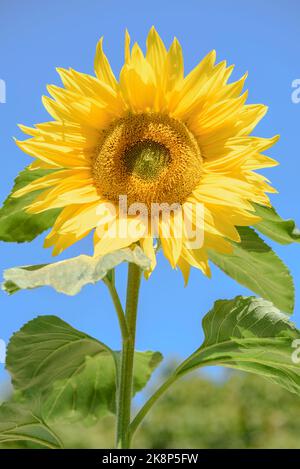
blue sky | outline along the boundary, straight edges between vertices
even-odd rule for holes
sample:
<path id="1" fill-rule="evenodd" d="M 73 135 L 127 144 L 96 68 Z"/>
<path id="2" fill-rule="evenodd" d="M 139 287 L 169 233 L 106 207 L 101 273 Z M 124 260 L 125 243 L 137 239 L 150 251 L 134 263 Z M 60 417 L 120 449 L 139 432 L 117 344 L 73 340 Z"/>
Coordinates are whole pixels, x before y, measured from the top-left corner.
<path id="1" fill-rule="evenodd" d="M 1 169 L 0 200 L 4 199 L 11 188 L 14 177 L 30 160 L 15 146 L 12 136 L 21 137 L 17 123 L 30 124 L 50 120 L 41 103 L 41 96 L 46 93 L 46 85 L 60 82 L 54 67 L 71 67 L 83 72 L 92 73 L 95 46 L 100 36 L 104 35 L 104 47 L 117 74 L 122 64 L 124 32 L 127 27 L 132 37 L 143 45 L 149 28 L 154 24 L 168 45 L 175 35 L 182 43 L 187 73 L 211 49 L 216 48 L 218 58 L 236 64 L 234 79 L 248 71 L 249 103 L 264 102 L 270 110 L 255 134 L 269 137 L 279 133 L 281 140 L 269 153 L 280 162 L 280 166 L 264 172 L 280 192 L 272 198 L 274 205 L 284 217 L 293 217 L 300 224 L 299 184 L 300 154 L 299 130 L 300 104 L 292 104 L 292 81 L 300 77 L 300 4 L 297 0 L 207 1 L 185 0 L 120 1 L 82 0 L 63 1 L 59 0 L 16 2 L 1 0 L 0 13 L 0 79 L 5 80 L 7 89 L 6 104 L 0 104 L 0 143 Z M 158 267 L 149 281 L 144 281 L 142 286 L 137 338 L 137 348 L 159 350 L 166 356 L 185 356 L 199 346 L 202 340 L 201 318 L 217 298 L 227 298 L 250 293 L 213 267 L 213 279 L 207 279 L 198 271 L 193 271 L 188 287 L 184 289 L 181 274 L 172 270 L 161 255 Z M 62 296 L 48 288 L 20 293 L 10 297 L 0 293 L 0 338 L 6 340 L 27 321 L 40 314 L 53 314 L 59 316 L 74 326 L 101 339 L 113 347 L 118 347 L 119 337 L 116 318 L 105 285 L 87 286 L 77 297 Z M 29 244 L 0 244 L 0 270 L 13 266 L 48 262 L 52 260 L 50 250 L 43 249 L 43 235 Z M 294 319 L 300 327 L 299 295 L 300 279 L 299 245 L 276 246 L 276 250 L 290 268 L 295 280 L 297 298 Z M 92 252 L 91 238 L 68 250 L 63 257 Z M 118 273 L 118 281 L 122 294 L 126 270 L 122 265 Z M 0 364 L 0 381 L 6 379 L 4 367 Z"/>

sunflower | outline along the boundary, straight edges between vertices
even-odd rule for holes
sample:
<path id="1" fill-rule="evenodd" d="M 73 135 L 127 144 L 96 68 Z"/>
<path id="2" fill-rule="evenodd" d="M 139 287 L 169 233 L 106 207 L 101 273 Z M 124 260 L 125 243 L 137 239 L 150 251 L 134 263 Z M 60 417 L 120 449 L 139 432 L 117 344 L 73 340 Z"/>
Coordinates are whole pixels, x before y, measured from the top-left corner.
<path id="1" fill-rule="evenodd" d="M 98 42 L 95 60 L 95 77 L 69 69 L 57 69 L 64 87 L 48 86 L 51 97 L 43 96 L 44 106 L 54 120 L 31 127 L 19 126 L 30 138 L 24 141 L 17 141 L 18 146 L 36 160 L 30 165 L 30 170 L 47 169 L 47 174 L 14 193 L 17 198 L 37 189 L 40 193 L 25 210 L 35 214 L 54 208 L 62 209 L 45 241 L 45 247 L 53 246 L 55 256 L 94 230 L 94 255 L 101 256 L 118 249 L 138 243 L 151 260 L 151 271 L 155 267 L 156 259 L 155 241 L 159 239 L 163 252 L 174 268 L 178 265 L 187 281 L 191 266 L 201 269 L 205 275 L 210 275 L 208 260 L 210 249 L 224 254 L 232 251 L 232 241 L 240 242 L 237 226 L 250 226 L 260 220 L 254 213 L 253 203 L 269 206 L 268 192 L 276 192 L 264 177 L 253 170 L 277 165 L 275 161 L 261 153 L 274 144 L 278 138 L 261 138 L 250 135 L 268 109 L 263 105 L 246 104 L 247 92 L 242 93 L 246 74 L 238 81 L 227 83 L 234 68 L 223 61 L 215 65 L 216 54 L 213 50 L 185 77 L 181 46 L 175 37 L 168 51 L 153 26 L 148 35 L 145 56 L 137 43 L 130 47 L 130 38 L 127 32 L 125 39 L 125 61 L 117 80 L 103 51 L 102 39 Z M 141 218 L 140 213 L 130 213 L 126 216 L 120 206 L 120 196 L 126 196 L 128 205 L 141 204 L 148 209 L 154 205 L 179 205 L 182 210 L 174 210 L 169 217 L 156 216 L 156 231 L 150 230 L 145 221 L 149 214 Z M 186 229 L 187 221 L 195 233 L 202 232 L 202 243 L 198 246 L 192 246 Z M 193 207 L 202 206 L 201 216 L 196 216 Z M 121 224 L 126 227 L 125 235 L 118 235 Z"/>

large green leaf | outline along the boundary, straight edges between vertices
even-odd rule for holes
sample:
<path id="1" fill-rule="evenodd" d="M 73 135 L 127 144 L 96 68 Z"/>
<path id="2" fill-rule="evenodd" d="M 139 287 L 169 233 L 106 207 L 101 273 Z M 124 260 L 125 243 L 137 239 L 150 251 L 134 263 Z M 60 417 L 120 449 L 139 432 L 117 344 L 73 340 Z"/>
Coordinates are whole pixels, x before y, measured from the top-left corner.
<path id="1" fill-rule="evenodd" d="M 0 447 L 8 445 L 20 447 L 25 447 L 29 444 L 34 444 L 35 447 L 48 448 L 54 449 L 61 448 L 62 444 L 59 439 L 36 410 L 21 403 L 9 402 L 7 403 L 3 403 L 0 407 Z"/>
<path id="2" fill-rule="evenodd" d="M 93 357 L 82 357 L 82 364 L 74 374 L 70 374 L 68 378 L 55 381 L 51 387 L 44 392 L 43 401 L 43 416 L 47 421 L 60 420 L 66 416 L 72 420 L 84 420 L 89 423 L 95 422 L 109 413 L 115 413 L 115 408 L 116 388 L 115 384 L 116 380 L 116 370 L 114 364 L 112 355 L 100 353 Z"/>
<path id="3" fill-rule="evenodd" d="M 108 272 L 122 262 L 125 261 L 138 264 L 142 269 L 147 270 L 150 266 L 150 261 L 145 255 L 140 247 L 136 246 L 133 250 L 126 248 L 110 253 L 102 257 L 92 257 L 84 255 L 50 264 L 45 265 L 33 266 L 19 267 L 7 269 L 4 273 L 4 280 L 3 289 L 12 294 L 21 289 L 30 289 L 45 286 L 52 286 L 56 291 L 70 295 L 74 295 L 78 293 L 84 285 L 91 283 L 95 283 L 105 277 Z"/>
<path id="4" fill-rule="evenodd" d="M 211 365 L 219 365 L 259 374 L 277 383 L 292 392 L 300 394 L 300 366 L 297 349 L 300 345 L 300 332 L 289 319 L 269 302 L 260 298 L 239 296 L 231 300 L 220 300 L 215 303 L 213 309 L 203 318 L 203 325 L 205 340 L 201 347 L 193 354 L 177 369 L 176 374 L 181 375 L 196 368 Z"/>
<path id="5" fill-rule="evenodd" d="M 115 412 L 116 382 L 116 370 L 119 365 L 119 352 L 114 352 L 104 344 L 88 335 L 75 329 L 59 318 L 54 316 L 43 316 L 32 320 L 13 336 L 8 346 L 6 363 L 16 390 L 21 391 L 29 400 L 36 395 L 42 393 L 42 401 L 43 415 L 46 420 L 61 418 L 66 415 L 70 418 L 84 418 L 89 421 L 97 420 L 109 412 Z M 159 352 L 136 352 L 134 364 L 134 393 L 138 392 L 145 386 L 162 357 Z"/>
<path id="6" fill-rule="evenodd" d="M 76 420 L 84 418 L 86 422 L 91 423 L 96 422 L 108 413 L 116 413 L 116 376 L 111 357 L 107 354 L 99 354 L 93 357 L 86 357 L 83 370 L 64 380 L 59 380 L 55 382 L 43 405 L 43 414 L 46 420 L 51 421 L 61 419 L 62 416 L 68 415 L 68 418 Z M 152 373 L 161 361 L 162 357 L 160 353 L 147 351 L 148 352 L 135 352 L 134 369 L 133 392 L 134 395 L 144 387 L 150 378 Z M 115 352 L 116 356 L 120 355 Z"/>
<path id="7" fill-rule="evenodd" d="M 290 219 L 286 220 L 282 219 L 275 210 L 274 208 L 270 207 L 266 207 L 256 204 L 255 205 L 256 214 L 262 218 L 262 221 L 254 225 L 256 229 L 271 239 L 281 244 L 289 244 L 295 242 L 300 242 L 300 231 L 297 227 L 294 221 Z"/>
<path id="8" fill-rule="evenodd" d="M 112 356 L 112 351 L 102 343 L 88 335 L 77 330 L 56 316 L 39 316 L 26 324 L 17 332 L 12 337 L 7 347 L 6 362 L 6 366 L 12 377 L 13 386 L 18 390 L 27 391 L 43 390 L 51 387 L 54 381 L 67 378 L 77 373 L 84 367 L 86 356 L 91 357 L 102 354 Z"/>
<path id="9" fill-rule="evenodd" d="M 12 194 L 8 196 L 0 210 L 0 240 L 8 242 L 20 242 L 31 241 L 40 234 L 52 226 L 60 211 L 59 209 L 52 209 L 40 214 L 30 214 L 25 211 L 25 207 L 29 205 L 37 196 L 42 191 L 35 191 L 18 198 L 12 197 Z M 50 170 L 30 170 L 26 167 L 16 178 L 12 193 L 27 185 L 33 181 L 48 174 Z"/>
<path id="10" fill-rule="evenodd" d="M 245 227 L 239 227 L 239 231 L 241 238 L 241 243 L 236 243 L 232 242 L 234 249 L 232 254 L 220 254 L 210 250 L 209 255 L 210 259 L 227 274 L 244 286 L 266 299 L 271 301 L 279 309 L 288 313 L 292 313 L 294 308 L 294 289 L 293 280 L 288 269 L 285 265 L 274 252 L 251 228 Z"/>

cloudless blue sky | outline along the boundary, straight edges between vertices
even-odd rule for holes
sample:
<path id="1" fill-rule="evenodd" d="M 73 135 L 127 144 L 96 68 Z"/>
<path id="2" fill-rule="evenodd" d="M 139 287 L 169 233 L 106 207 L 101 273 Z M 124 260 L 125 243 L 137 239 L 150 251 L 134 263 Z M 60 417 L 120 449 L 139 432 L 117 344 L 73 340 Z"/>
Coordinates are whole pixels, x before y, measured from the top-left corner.
<path id="1" fill-rule="evenodd" d="M 133 39 L 144 47 L 146 36 L 151 25 L 155 26 L 168 45 L 175 35 L 183 46 L 186 73 L 211 49 L 216 48 L 218 61 L 225 59 L 236 65 L 234 79 L 248 71 L 249 103 L 267 103 L 269 112 L 257 129 L 257 135 L 270 137 L 277 133 L 281 134 L 280 142 L 268 153 L 280 161 L 280 165 L 265 172 L 279 191 L 271 200 L 283 217 L 293 217 L 300 223 L 299 185 L 300 151 L 300 106 L 291 102 L 292 81 L 300 77 L 300 2 L 296 0 L 207 1 L 195 0 L 154 0 L 147 2 L 132 0 L 121 1 L 111 0 L 47 0 L 42 2 L 37 0 L 0 0 L 0 79 L 5 80 L 7 88 L 7 103 L 0 105 L 0 149 L 1 167 L 0 200 L 4 199 L 11 188 L 14 177 L 31 160 L 15 146 L 12 136 L 21 137 L 17 124 L 31 125 L 40 122 L 50 120 L 41 103 L 41 96 L 46 93 L 46 84 L 60 84 L 55 67 L 69 67 L 92 74 L 95 47 L 99 38 L 104 34 L 104 46 L 115 73 L 119 72 L 123 59 L 124 32 L 127 27 Z M 184 288 L 181 274 L 173 270 L 161 255 L 158 265 L 149 282 L 143 281 L 138 324 L 137 347 L 141 350 L 159 350 L 166 356 L 185 356 L 199 346 L 202 340 L 201 319 L 217 298 L 231 298 L 238 294 L 250 293 L 214 267 L 212 280 L 207 279 L 199 271 L 193 270 L 188 287 Z M 75 327 L 95 336 L 114 347 L 119 347 L 119 331 L 109 296 L 104 285 L 86 286 L 77 297 L 62 296 L 49 288 L 21 292 L 11 297 L 0 292 L 0 337 L 7 342 L 11 334 L 36 315 L 53 314 L 59 316 Z M 21 265 L 52 262 L 51 251 L 42 247 L 44 234 L 29 244 L 14 244 L 0 243 L 0 269 Z M 300 285 L 299 245 L 276 246 L 276 250 L 290 268 L 295 280 L 297 299 Z M 67 251 L 62 258 L 93 251 L 90 237 Z M 121 291 L 124 291 L 125 266 L 120 267 L 118 277 Z M 299 299 L 293 318 L 300 326 Z M 6 379 L 4 366 L 0 364 L 0 381 Z"/>

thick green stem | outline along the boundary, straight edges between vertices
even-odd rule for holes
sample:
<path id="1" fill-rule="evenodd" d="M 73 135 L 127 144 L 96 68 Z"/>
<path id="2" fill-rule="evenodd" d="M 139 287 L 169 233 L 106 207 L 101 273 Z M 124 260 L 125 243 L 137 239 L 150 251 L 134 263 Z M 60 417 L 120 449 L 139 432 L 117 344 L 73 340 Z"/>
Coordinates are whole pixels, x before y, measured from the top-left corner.
<path id="1" fill-rule="evenodd" d="M 128 267 L 128 280 L 127 287 L 126 310 L 126 321 L 128 334 L 126 338 L 123 338 L 121 361 L 121 365 L 119 373 L 119 385 L 117 401 L 117 448 L 130 448 L 130 428 L 131 410 L 133 375 L 134 354 L 135 346 L 136 323 L 138 300 L 139 290 L 141 278 L 141 270 L 136 264 L 130 263 Z"/>

